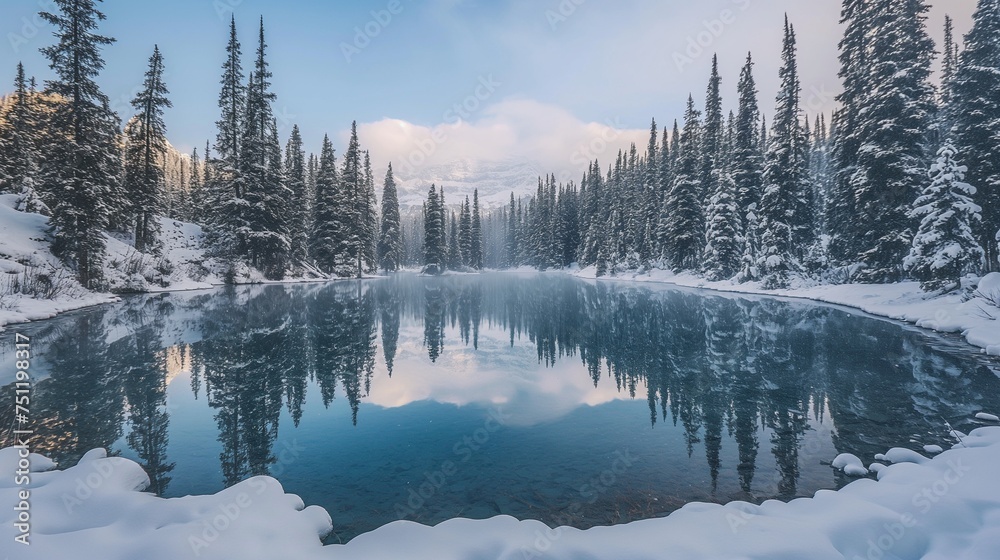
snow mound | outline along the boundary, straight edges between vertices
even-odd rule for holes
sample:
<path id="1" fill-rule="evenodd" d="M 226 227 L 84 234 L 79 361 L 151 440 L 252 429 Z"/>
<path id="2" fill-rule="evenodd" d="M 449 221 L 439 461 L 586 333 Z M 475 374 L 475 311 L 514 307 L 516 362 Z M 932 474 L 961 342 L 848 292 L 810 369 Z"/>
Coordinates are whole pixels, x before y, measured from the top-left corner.
<path id="1" fill-rule="evenodd" d="M 883 461 L 895 464 L 904 463 L 908 463 L 921 464 L 926 463 L 929 459 L 913 450 L 897 447 L 890 450 L 883 454 L 876 454 L 875 459 L 879 461 Z"/>
<path id="2" fill-rule="evenodd" d="M 690 504 L 667 517 L 583 531 L 502 516 L 487 520 L 451 519 L 432 528 L 408 521 L 394 522 L 343 545 L 321 546 L 319 536 L 331 530 L 330 517 L 319 507 L 304 507 L 299 497 L 285 494 L 279 483 L 270 477 L 253 477 L 214 495 L 163 499 L 139 491 L 149 480 L 136 463 L 107 455 L 102 449 L 90 453 L 76 466 L 63 471 L 33 472 L 30 486 L 32 515 L 31 546 L 14 545 L 13 508 L 0 508 L 0 552 L 24 560 L 78 557 L 82 551 L 99 551 L 101 559 L 213 559 L 380 560 L 397 557 L 412 560 L 617 559 L 652 560 L 666 557 L 687 559 L 740 558 L 744 559 L 805 558 L 821 560 L 851 558 L 995 558 L 1000 542 L 1000 483 L 994 466 L 1000 461 L 1000 427 L 982 427 L 969 434 L 964 443 L 929 460 L 909 450 L 893 449 L 883 455 L 895 465 L 872 465 L 880 480 L 861 479 L 838 491 L 819 491 L 815 496 L 786 503 L 773 500 L 757 505 L 737 501 L 726 505 Z M 13 504 L 17 489 L 11 476 L 0 477 L 0 501 Z M 0 468 L 9 469 L 15 464 L 17 449 L 0 450 Z M 859 464 L 856 457 L 840 456 L 835 462 L 848 466 Z"/>
<path id="3" fill-rule="evenodd" d="M 978 284 L 978 291 L 985 294 L 1000 294 L 1000 273 L 994 273 L 996 272 L 988 274 L 981 279 Z"/>
<path id="4" fill-rule="evenodd" d="M 861 460 L 855 455 L 848 453 L 844 453 L 837 456 L 832 463 L 833 468 L 843 470 L 846 475 L 854 477 L 860 477 L 869 475 L 869 470 L 865 468 Z"/>
<path id="5" fill-rule="evenodd" d="M 923 448 L 924 452 L 930 454 L 939 454 L 943 452 L 943 448 L 938 445 L 924 445 Z"/>
<path id="6" fill-rule="evenodd" d="M 1000 423 L 1000 418 L 996 415 L 991 414 L 982 412 L 975 414 L 976 419 L 988 422 Z"/>

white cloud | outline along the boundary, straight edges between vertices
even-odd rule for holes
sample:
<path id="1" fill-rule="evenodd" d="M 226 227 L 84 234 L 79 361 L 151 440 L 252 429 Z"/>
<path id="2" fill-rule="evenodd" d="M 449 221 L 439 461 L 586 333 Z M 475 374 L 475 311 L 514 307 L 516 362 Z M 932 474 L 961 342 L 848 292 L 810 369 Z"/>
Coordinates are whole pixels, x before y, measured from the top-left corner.
<path id="1" fill-rule="evenodd" d="M 627 151 L 633 141 L 644 151 L 650 131 L 624 128 L 620 119 L 612 117 L 603 122 L 585 122 L 561 107 L 523 98 L 509 98 L 483 108 L 469 120 L 460 120 L 456 123 L 442 123 L 435 126 L 421 126 L 398 119 L 386 118 L 376 122 L 359 124 L 359 136 L 363 145 L 370 149 L 375 160 L 373 164 L 382 168 L 391 161 L 398 174 L 404 178 L 420 175 L 422 169 L 459 161 L 500 161 L 517 159 L 536 164 L 543 172 L 554 173 L 563 180 L 578 180 L 586 168 L 588 162 L 598 158 L 605 168 L 617 155 L 619 149 Z"/>

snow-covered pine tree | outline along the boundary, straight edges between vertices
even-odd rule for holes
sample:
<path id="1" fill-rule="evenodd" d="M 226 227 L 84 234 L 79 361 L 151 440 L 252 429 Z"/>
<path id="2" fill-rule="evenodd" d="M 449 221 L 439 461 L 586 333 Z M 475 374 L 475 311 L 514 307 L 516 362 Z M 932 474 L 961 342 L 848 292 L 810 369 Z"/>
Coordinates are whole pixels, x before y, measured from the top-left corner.
<path id="1" fill-rule="evenodd" d="M 471 205 L 470 201 L 467 196 L 461 205 L 459 217 L 458 232 L 458 242 L 461 253 L 463 266 L 471 266 L 472 238 L 471 226 L 472 228 Z"/>
<path id="2" fill-rule="evenodd" d="M 286 145 L 284 157 L 284 171 L 286 186 L 290 195 L 288 212 L 289 261 L 294 270 L 299 270 L 302 265 L 308 262 L 308 252 L 310 221 L 310 202 L 307 190 L 305 154 L 300 130 L 297 124 L 294 124 Z"/>
<path id="3" fill-rule="evenodd" d="M 439 197 L 436 186 L 432 184 L 424 208 L 424 233 L 423 256 L 424 271 L 429 274 L 440 274 L 446 269 L 447 259 L 447 241 L 444 204 L 443 203 L 443 191 Z"/>
<path id="4" fill-rule="evenodd" d="M 739 102 L 732 152 L 733 168 L 732 173 L 736 191 L 736 201 L 740 216 L 740 227 L 738 233 L 742 239 L 746 240 L 749 227 L 750 208 L 759 204 L 762 191 L 762 154 L 760 150 L 760 134 L 757 127 L 761 117 L 758 102 L 758 94 L 753 75 L 753 63 L 752 56 L 749 52 L 746 62 L 741 72 L 738 88 Z M 744 247 L 743 253 L 753 260 L 757 257 L 751 254 L 753 247 Z"/>
<path id="5" fill-rule="evenodd" d="M 763 176 L 763 191 L 759 208 L 761 253 L 757 261 L 765 289 L 787 287 L 790 272 L 801 269 L 801 260 L 812 239 L 812 230 L 809 176 L 807 164 L 805 134 L 800 121 L 800 84 L 797 70 L 795 33 L 786 16 L 781 69 L 780 68 L 781 87 L 777 96 L 776 111 Z"/>
<path id="6" fill-rule="evenodd" d="M 166 129 L 163 117 L 164 108 L 173 107 L 167 96 L 169 92 L 163 80 L 164 68 L 162 56 L 156 45 L 150 58 L 142 89 L 131 102 L 137 113 L 128 123 L 125 130 L 126 144 L 124 163 L 124 182 L 129 201 L 129 216 L 133 220 L 134 242 L 135 249 L 140 252 L 148 252 L 158 247 L 159 223 L 156 216 L 163 214 L 164 178 L 163 164 L 167 147 Z"/>
<path id="7" fill-rule="evenodd" d="M 263 19 L 261 18 L 254 66 L 247 89 L 246 110 L 240 156 L 240 173 L 244 180 L 245 198 L 247 203 L 246 226 L 247 252 L 245 256 L 271 280 L 283 279 L 287 267 L 289 248 L 287 206 L 289 195 L 284 180 L 280 145 L 272 105 L 276 97 L 270 88 L 272 75 L 267 62 Z"/>
<path id="8" fill-rule="evenodd" d="M 197 147 L 192 150 L 190 167 L 189 194 L 189 203 L 186 214 L 181 218 L 186 221 L 197 223 L 201 223 L 201 206 L 205 203 L 204 176 L 201 159 L 199 155 Z"/>
<path id="9" fill-rule="evenodd" d="M 447 266 L 449 270 L 459 270 L 463 266 L 464 258 L 461 246 L 461 234 L 459 229 L 457 216 L 454 212 L 450 212 L 450 227 L 448 237 L 447 262 Z"/>
<path id="10" fill-rule="evenodd" d="M 721 177 L 719 172 L 724 140 L 724 124 L 722 108 L 721 87 L 722 79 L 719 73 L 717 55 L 713 55 L 712 68 L 706 95 L 704 124 L 701 137 L 701 163 L 699 200 L 707 200 L 714 196 L 718 189 L 718 181 Z"/>
<path id="11" fill-rule="evenodd" d="M 54 234 L 53 252 L 76 271 L 80 283 L 88 289 L 100 286 L 105 246 L 104 233 L 113 212 L 120 216 L 126 204 L 120 183 L 121 167 L 119 120 L 110 109 L 107 97 L 94 80 L 104 66 L 100 48 L 115 40 L 95 33 L 98 23 L 106 17 L 97 9 L 94 0 L 52 0 L 58 13 L 42 12 L 39 16 L 55 28 L 56 44 L 40 50 L 49 61 L 56 78 L 46 83 L 47 92 L 64 98 L 66 102 L 57 104 L 50 122 L 51 143 L 46 146 L 41 171 L 40 193 L 51 209 Z"/>
<path id="12" fill-rule="evenodd" d="M 674 182 L 667 195 L 658 228 L 658 236 L 664 251 L 664 257 L 669 266 L 676 270 L 699 268 L 705 236 L 705 221 L 700 196 L 699 178 L 701 155 L 700 141 L 701 135 L 700 112 L 695 109 L 693 97 L 689 96 L 685 117 L 685 123 L 678 147 L 673 152 L 679 154 Z"/>
<path id="13" fill-rule="evenodd" d="M 837 265 L 849 265 L 857 262 L 860 245 L 859 223 L 852 179 L 858 169 L 858 155 L 863 138 L 860 126 L 862 103 L 869 90 L 871 76 L 869 38 L 874 21 L 874 3 L 866 0 L 844 0 L 841 13 L 841 23 L 845 28 L 845 33 L 839 44 L 840 75 L 844 90 L 836 98 L 840 106 L 833 121 L 841 133 L 837 135 L 833 151 L 836 173 L 832 194 L 827 212 L 827 231 L 830 236 L 829 249 L 832 262 Z"/>
<path id="14" fill-rule="evenodd" d="M 482 269 L 484 264 L 483 245 L 483 233 L 481 212 L 478 193 L 478 189 L 474 189 L 473 200 L 471 224 L 471 231 L 470 266 L 475 269 Z"/>
<path id="15" fill-rule="evenodd" d="M 741 226 L 741 217 L 735 194 L 736 187 L 731 175 L 727 170 L 716 170 L 716 192 L 711 198 L 708 205 L 704 272 L 710 280 L 732 279 L 739 272 L 741 259 L 744 251 L 743 242 L 739 233 Z"/>
<path id="16" fill-rule="evenodd" d="M 34 181 L 38 170 L 38 148 L 35 136 L 37 132 L 31 97 L 25 75 L 23 64 L 19 61 L 14 84 L 15 88 L 9 108 L 0 120 L 0 193 L 21 193 L 26 189 L 33 190 Z"/>
<path id="17" fill-rule="evenodd" d="M 934 111 L 934 89 L 929 80 L 934 46 L 926 30 L 925 21 L 928 8 L 924 0 L 908 0 L 904 2 L 888 2 L 872 16 L 879 32 L 868 36 L 869 61 L 866 66 L 869 86 L 860 101 L 857 124 L 860 140 L 856 163 L 857 169 L 850 180 L 856 203 L 854 221 L 859 224 L 860 261 L 865 265 L 857 277 L 864 282 L 897 282 L 902 276 L 901 264 L 911 245 L 913 230 L 908 214 L 913 201 L 926 184 L 925 162 L 927 133 L 931 130 Z"/>
<path id="18" fill-rule="evenodd" d="M 510 203 L 507 218 L 508 219 L 505 234 L 505 256 L 504 267 L 511 268 L 518 266 L 519 262 L 517 256 L 518 252 L 517 241 L 517 235 L 518 224 L 516 218 L 516 203 L 513 192 L 510 194 Z"/>
<path id="19" fill-rule="evenodd" d="M 246 115 L 247 93 L 241 62 L 241 46 L 237 36 L 234 15 L 231 20 L 219 97 L 220 117 L 216 124 L 217 132 L 215 147 L 216 157 L 211 160 L 211 199 L 213 204 L 208 210 L 209 242 L 214 252 L 228 257 L 247 254 L 247 218 L 248 208 L 243 178 L 241 174 L 241 147 L 244 130 L 243 121 Z M 210 158 L 206 151 L 206 162 Z"/>
<path id="20" fill-rule="evenodd" d="M 920 221 L 911 249 L 903 264 L 904 270 L 920 281 L 923 289 L 929 291 L 959 288 L 961 278 L 968 273 L 978 273 L 984 265 L 984 252 L 973 232 L 973 227 L 981 221 L 981 208 L 971 200 L 977 189 L 963 181 L 967 168 L 959 164 L 957 151 L 949 139 L 939 151 L 937 161 L 930 169 L 932 182 L 914 203 L 910 213 L 911 217 Z"/>
<path id="21" fill-rule="evenodd" d="M 938 97 L 939 101 L 938 122 L 938 135 L 943 138 L 948 137 L 954 124 L 952 116 L 952 93 L 953 83 L 958 69 L 959 55 L 959 47 L 955 40 L 953 19 L 946 13 L 945 18 L 941 76 Z"/>
<path id="22" fill-rule="evenodd" d="M 378 252 L 379 268 L 387 272 L 395 272 L 401 268 L 403 257 L 403 243 L 397 189 L 395 182 L 391 162 L 387 170 L 383 186 L 381 206 L 381 224 L 378 245 Z"/>
<path id="23" fill-rule="evenodd" d="M 656 121 L 652 120 L 650 127 L 650 136 L 645 157 L 645 162 L 642 180 L 642 191 L 641 210 L 642 214 L 640 243 L 638 249 L 640 263 L 644 266 L 648 265 L 657 249 L 656 232 L 658 226 L 660 206 L 661 202 L 660 197 L 661 193 L 660 178 L 661 169 L 659 164 L 660 150 L 658 146 L 658 130 Z"/>
<path id="24" fill-rule="evenodd" d="M 726 127 L 722 117 L 721 80 L 718 70 L 718 61 L 716 55 L 713 59 L 712 71 L 706 99 L 706 122 L 702 158 L 702 180 L 704 191 L 701 200 L 708 200 L 705 210 L 706 221 L 704 262 L 702 268 L 707 276 L 715 280 L 728 279 L 734 277 L 738 271 L 742 250 L 740 236 L 742 224 L 737 202 L 736 185 L 728 167 Z"/>
<path id="25" fill-rule="evenodd" d="M 344 234 L 341 222 L 337 219 L 341 210 L 339 192 L 340 188 L 335 153 L 328 136 L 324 135 L 315 180 L 315 201 L 313 205 L 313 225 L 310 241 L 310 257 L 318 268 L 326 274 L 335 274 L 340 263 L 338 259 L 338 250 Z"/>
<path id="26" fill-rule="evenodd" d="M 360 251 L 361 255 L 362 269 L 370 273 L 376 272 L 378 267 L 377 250 L 378 235 L 379 237 L 377 202 L 375 191 L 375 181 L 370 159 L 369 151 L 365 150 L 364 157 L 363 187 L 361 195 L 359 217 L 360 215 L 361 246 Z"/>
<path id="27" fill-rule="evenodd" d="M 356 122 L 354 121 L 347 150 L 344 155 L 340 179 L 339 197 L 341 201 L 336 218 L 340 223 L 340 228 L 343 233 L 339 243 L 338 262 L 344 269 L 345 274 L 349 267 L 353 269 L 353 275 L 360 277 L 363 272 L 363 255 L 362 248 L 364 237 L 362 214 L 364 206 L 364 173 L 361 150 L 358 139 Z"/>
<path id="28" fill-rule="evenodd" d="M 995 234 L 1000 230 L 1000 98 L 997 94 L 1000 89 L 1000 4 L 995 0 L 980 0 L 974 16 L 973 27 L 965 37 L 965 47 L 960 56 L 956 75 L 953 81 L 952 94 L 955 144 L 962 154 L 969 169 L 968 180 L 978 188 L 973 200 L 983 208 L 982 224 L 976 228 L 977 239 L 986 251 L 987 271 L 1000 271 L 1000 251 Z"/>

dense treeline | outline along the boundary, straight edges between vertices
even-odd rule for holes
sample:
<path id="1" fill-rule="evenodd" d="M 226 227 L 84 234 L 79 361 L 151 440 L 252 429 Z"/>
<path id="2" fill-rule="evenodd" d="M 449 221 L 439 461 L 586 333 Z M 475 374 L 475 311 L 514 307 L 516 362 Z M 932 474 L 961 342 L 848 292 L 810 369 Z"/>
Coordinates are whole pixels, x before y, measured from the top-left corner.
<path id="1" fill-rule="evenodd" d="M 105 66 L 100 50 L 115 41 L 96 32 L 105 15 L 97 9 L 98 0 L 53 0 L 54 12 L 40 15 L 55 27 L 56 44 L 42 49 L 55 75 L 40 91 L 19 63 L 12 93 L 0 105 L 0 193 L 18 194 L 17 209 L 50 215 L 54 253 L 76 273 L 83 287 L 103 289 L 107 233 L 119 234 L 130 241 L 138 253 L 161 254 L 160 221 L 164 216 L 203 225 L 211 254 L 223 263 L 230 278 L 251 267 L 270 279 L 281 279 L 288 274 L 356 276 L 401 267 L 402 230 L 391 168 L 385 178 L 381 216 L 376 206 L 375 180 L 368 152 L 362 149 L 354 125 L 348 146 L 339 165 L 328 137 L 319 156 L 306 157 L 297 125 L 283 147 L 279 135 L 262 18 L 249 74 L 244 73 L 242 48 L 232 19 L 222 72 L 216 142 L 182 158 L 168 143 L 163 111 L 170 106 L 165 57 L 155 45 L 141 89 L 131 103 L 135 111 L 124 126 L 95 80 Z"/>
<path id="2" fill-rule="evenodd" d="M 571 265 L 595 266 L 598 275 L 654 267 L 697 271 L 714 280 L 759 281 L 766 288 L 786 287 L 793 276 L 809 276 L 831 281 L 892 282 L 915 277 L 929 290 L 956 287 L 963 276 L 1000 270 L 1000 102 L 994 93 L 1000 86 L 1000 3 L 981 0 L 963 50 L 955 42 L 951 18 L 946 21 L 942 84 L 936 89 L 930 80 L 935 47 L 925 28 L 927 3 L 845 0 L 842 13 L 846 32 L 839 48 L 844 91 L 831 118 L 803 114 L 794 27 L 785 21 L 780 87 L 770 128 L 761 115 L 750 55 L 739 77 L 738 111 L 723 115 L 718 64 L 714 62 L 702 113 L 691 96 L 683 119 L 660 133 L 654 120 L 647 150 L 620 152 L 606 171 L 594 160 L 579 183 L 557 184 L 554 177 L 541 178 L 536 196 L 516 201 L 487 217 L 488 266 L 553 268 Z"/>

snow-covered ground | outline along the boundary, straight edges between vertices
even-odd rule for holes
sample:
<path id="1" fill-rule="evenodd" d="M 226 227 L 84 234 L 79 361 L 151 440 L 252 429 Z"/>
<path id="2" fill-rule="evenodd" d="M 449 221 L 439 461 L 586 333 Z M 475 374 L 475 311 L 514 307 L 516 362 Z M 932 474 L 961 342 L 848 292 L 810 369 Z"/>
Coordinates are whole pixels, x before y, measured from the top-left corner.
<path id="1" fill-rule="evenodd" d="M 76 282 L 51 253 L 47 234 L 48 218 L 39 214 L 21 212 L 15 209 L 20 195 L 6 194 L 0 196 L 0 328 L 5 324 L 48 318 L 61 312 L 117 300 L 114 296 L 107 294 L 95 294 L 86 290 Z M 20 290 L 12 290 L 14 284 L 25 286 Z"/>
<path id="2" fill-rule="evenodd" d="M 199 225 L 159 217 L 162 248 L 158 255 L 136 252 L 128 235 L 106 235 L 106 253 L 103 274 L 109 293 L 97 293 L 85 289 L 75 281 L 74 276 L 50 251 L 49 219 L 45 216 L 16 210 L 20 195 L 0 194 L 0 331 L 4 325 L 50 318 L 59 313 L 118 300 L 113 293 L 154 292 L 207 289 L 224 283 L 228 265 L 206 255 L 203 231 Z M 234 282 L 242 284 L 268 282 L 259 271 L 243 266 L 234 271 Z M 327 281 L 327 277 L 318 271 L 307 271 L 302 277 L 288 278 L 286 282 Z"/>
<path id="3" fill-rule="evenodd" d="M 570 528 L 551 529 L 541 523 L 502 516 L 486 520 L 452 519 L 432 528 L 407 521 L 394 522 L 342 545 L 321 546 L 320 538 L 332 529 L 328 512 L 285 492 L 273 477 L 254 477 L 213 495 L 164 499 L 142 492 L 149 480 L 138 464 L 123 458 L 108 458 L 103 450 L 92 451 L 76 466 L 59 471 L 45 458 L 32 454 L 29 481 L 17 481 L 18 448 L 0 450 L 0 555 L 25 560 L 68 558 L 175 560 L 187 558 L 217 559 L 376 560 L 403 558 L 414 560 L 633 559 L 838 559 L 920 558 L 925 560 L 996 559 L 1000 550 L 1000 427 L 982 427 L 963 437 L 961 443 L 931 459 L 905 449 L 891 449 L 869 466 L 879 480 L 861 479 L 838 491 L 819 491 L 815 496 L 786 503 L 770 500 L 758 506 L 740 501 L 723 505 L 691 503 L 667 517 L 581 531 Z M 27 546 L 14 540 L 20 535 L 31 544 Z"/>
<path id="4" fill-rule="evenodd" d="M 935 295 L 924 292 L 917 281 L 886 285 L 847 284 L 841 285 L 803 285 L 781 290 L 765 290 L 755 283 L 736 284 L 730 281 L 710 282 L 699 276 L 687 273 L 676 274 L 670 271 L 654 270 L 646 273 L 622 273 L 615 277 L 601 278 L 610 281 L 657 282 L 719 291 L 802 298 L 855 308 L 870 314 L 913 323 L 920 327 L 942 332 L 962 334 L 969 343 L 980 348 L 989 355 L 1000 356 L 1000 309 L 977 297 L 966 298 L 959 294 Z M 995 303 L 1000 301 L 1000 274 L 993 273 L 979 281 L 979 291 L 992 296 Z M 596 268 L 589 267 L 570 271 L 576 277 L 596 279 Z"/>

